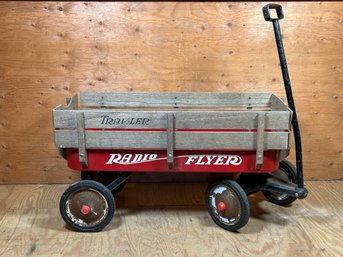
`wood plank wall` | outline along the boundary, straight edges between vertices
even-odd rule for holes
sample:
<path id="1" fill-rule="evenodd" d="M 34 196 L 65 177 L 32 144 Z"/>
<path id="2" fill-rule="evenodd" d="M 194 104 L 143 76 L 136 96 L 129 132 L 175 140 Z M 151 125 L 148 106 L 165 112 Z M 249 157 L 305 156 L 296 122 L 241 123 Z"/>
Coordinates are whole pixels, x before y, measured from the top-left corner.
<path id="1" fill-rule="evenodd" d="M 218 3 L 154 2 L 135 3 L 87 2 L 0 2 L 0 183 L 46 183 L 69 182 L 77 179 L 79 174 L 69 171 L 64 160 L 59 158 L 53 144 L 53 135 L 51 119 L 51 108 L 65 101 L 65 97 L 81 91 L 154 91 L 273 92 L 284 98 L 282 82 L 271 24 L 264 21 L 261 12 L 262 2 L 222 2 Z M 281 26 L 303 135 L 305 179 L 343 179 L 343 107 L 342 103 L 343 79 L 343 2 L 282 2 L 285 14 Z"/>

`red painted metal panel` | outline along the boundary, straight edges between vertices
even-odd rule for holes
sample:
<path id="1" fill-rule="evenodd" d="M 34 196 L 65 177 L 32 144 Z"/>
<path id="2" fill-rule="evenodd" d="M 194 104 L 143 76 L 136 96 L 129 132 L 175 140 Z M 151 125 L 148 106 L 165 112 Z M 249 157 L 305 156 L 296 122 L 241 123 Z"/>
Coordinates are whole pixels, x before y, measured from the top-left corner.
<path id="1" fill-rule="evenodd" d="M 68 149 L 67 153 L 68 157 L 68 166 L 72 169 L 82 171 L 100 171 L 131 172 L 168 172 L 172 171 L 179 172 L 271 172 L 277 170 L 279 162 L 279 151 L 265 151 L 263 165 L 260 170 L 255 170 L 256 151 L 223 151 L 213 150 L 209 151 L 197 150 L 188 151 L 182 150 L 176 150 L 174 153 L 174 169 L 168 169 L 167 161 L 166 150 L 140 150 L 134 149 L 130 150 L 108 149 L 88 149 L 88 166 L 86 169 L 82 167 L 79 161 L 78 153 L 78 149 Z"/>

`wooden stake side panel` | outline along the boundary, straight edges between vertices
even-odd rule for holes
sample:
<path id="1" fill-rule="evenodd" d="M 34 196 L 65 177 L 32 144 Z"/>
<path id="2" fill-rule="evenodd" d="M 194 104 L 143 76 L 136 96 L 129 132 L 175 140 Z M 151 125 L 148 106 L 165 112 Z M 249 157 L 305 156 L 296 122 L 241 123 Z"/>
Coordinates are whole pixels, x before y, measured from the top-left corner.
<path id="1" fill-rule="evenodd" d="M 118 106 L 122 108 L 135 107 L 150 107 L 158 110 L 106 109 L 75 109 L 77 97 L 67 99 L 68 106 L 64 109 L 59 106 L 53 110 L 53 119 L 55 130 L 55 145 L 60 148 L 79 148 L 79 129 L 78 118 L 81 114 L 84 118 L 85 147 L 89 149 L 168 149 L 168 117 L 173 117 L 173 149 L 230 149 L 245 150 L 258 149 L 287 150 L 289 146 L 289 134 L 291 113 L 281 100 L 270 94 L 260 93 L 255 94 L 237 93 L 81 93 L 81 105 L 102 106 Z M 258 140 L 259 118 L 263 116 L 264 125 L 261 133 L 266 134 L 262 141 Z M 159 107 L 176 107 L 208 107 L 204 110 L 198 110 L 174 108 L 170 110 L 159 110 Z M 214 108 L 229 106 L 249 107 L 244 110 L 218 110 Z M 277 110 L 257 111 L 249 108 L 256 107 L 276 107 Z"/>
<path id="2" fill-rule="evenodd" d="M 86 109 L 84 110 L 54 110 L 53 115 L 54 125 L 55 129 L 77 129 L 77 114 L 83 111 L 85 118 L 85 128 L 97 128 L 101 129 L 118 128 L 146 128 L 154 129 L 167 127 L 167 115 L 172 113 L 175 117 L 175 129 L 257 129 L 257 115 L 263 113 L 266 117 L 266 129 L 273 130 L 289 130 L 290 126 L 290 111 L 252 111 L 248 110 L 244 111 L 187 111 L 183 110 L 163 111 L 129 111 L 125 110 L 121 111 L 116 110 Z"/>
<path id="3" fill-rule="evenodd" d="M 81 92 L 81 106 L 104 107 L 254 107 L 268 107 L 268 104 L 271 97 L 271 93 L 229 93 L 223 92 L 219 93 L 211 92 L 171 92 L 173 93 L 165 92 L 129 92 L 131 93 L 123 92 L 118 93 L 116 92 L 106 92 L 102 93 L 96 92 Z"/>
<path id="4" fill-rule="evenodd" d="M 167 132 L 130 131 L 85 131 L 86 141 L 86 148 L 107 149 L 105 148 L 128 149 L 167 149 Z M 207 149 L 222 150 L 226 149 L 247 150 L 256 149 L 257 141 L 255 132 L 181 132 L 175 131 L 175 149 Z M 286 150 L 289 146 L 289 132 L 266 132 L 263 145 L 264 150 Z M 76 130 L 55 130 L 55 143 L 57 147 L 64 148 L 78 148 L 78 135 Z"/>

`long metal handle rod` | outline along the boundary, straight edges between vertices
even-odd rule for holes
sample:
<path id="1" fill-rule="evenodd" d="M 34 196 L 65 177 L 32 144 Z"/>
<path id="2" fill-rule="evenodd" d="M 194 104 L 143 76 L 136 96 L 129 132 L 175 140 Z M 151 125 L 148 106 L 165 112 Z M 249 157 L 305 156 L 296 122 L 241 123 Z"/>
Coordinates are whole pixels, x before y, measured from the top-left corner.
<path id="1" fill-rule="evenodd" d="M 281 68 L 284 84 L 286 94 L 289 108 L 293 111 L 292 124 L 295 142 L 296 159 L 297 177 L 297 183 L 298 187 L 302 188 L 304 187 L 303 172 L 302 153 L 301 138 L 299 124 L 298 122 L 296 109 L 293 96 L 287 65 L 285 53 L 282 40 L 281 32 L 278 19 L 273 19 L 273 25 L 274 31 L 277 47 Z"/>

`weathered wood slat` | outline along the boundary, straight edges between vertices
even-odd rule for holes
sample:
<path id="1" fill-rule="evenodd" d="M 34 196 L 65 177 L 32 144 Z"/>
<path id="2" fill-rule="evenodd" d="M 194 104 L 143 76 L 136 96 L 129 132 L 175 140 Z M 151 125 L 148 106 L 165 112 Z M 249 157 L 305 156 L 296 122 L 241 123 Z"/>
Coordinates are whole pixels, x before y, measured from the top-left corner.
<path id="1" fill-rule="evenodd" d="M 78 105 L 78 95 L 75 95 L 67 97 L 66 102 L 67 102 L 67 106 L 66 109 L 73 110 L 77 109 Z"/>
<path id="2" fill-rule="evenodd" d="M 159 92 L 146 93 L 140 92 L 129 92 L 131 93 L 123 92 L 118 93 L 110 92 L 101 93 L 95 92 L 84 92 L 80 94 L 81 96 L 81 106 L 104 107 L 200 107 L 268 107 L 268 105 L 271 95 L 270 93 L 229 93 L 223 92 L 219 93 L 209 92 L 194 92 L 190 93 L 178 92 L 177 93 Z"/>
<path id="3" fill-rule="evenodd" d="M 291 111 L 285 103 L 279 98 L 273 94 L 272 94 L 270 98 L 269 105 L 272 109 L 272 110 L 281 111 L 287 111 L 285 110 Z"/>
<path id="4" fill-rule="evenodd" d="M 169 169 L 172 169 L 174 165 L 174 153 L 175 135 L 175 119 L 174 114 L 170 113 L 172 114 L 168 114 L 167 119 L 167 157 L 168 165 Z"/>
<path id="5" fill-rule="evenodd" d="M 88 165 L 88 161 L 86 149 L 86 143 L 85 126 L 84 113 L 80 112 L 77 117 L 78 129 L 77 128 L 78 138 L 78 142 L 79 156 L 79 160 L 81 164 L 83 167 L 87 167 Z"/>
<path id="6" fill-rule="evenodd" d="M 257 117 L 257 137 L 256 144 L 257 142 L 256 149 L 257 147 L 256 154 L 256 163 L 255 165 L 256 169 L 260 169 L 262 166 L 263 162 L 264 148 L 263 149 L 264 144 L 265 126 L 265 115 L 263 114 L 259 114 Z"/>
<path id="7" fill-rule="evenodd" d="M 191 128 L 198 129 L 202 128 L 206 129 L 210 128 L 215 129 L 257 129 L 256 116 L 260 113 L 265 113 L 265 128 L 275 130 L 289 130 L 290 111 L 270 111 L 266 112 L 260 111 L 177 111 L 142 111 L 92 110 L 87 109 L 85 110 L 75 110 L 71 111 L 65 110 L 57 110 L 53 111 L 54 127 L 62 129 L 77 129 L 76 116 L 78 112 L 84 112 L 85 118 L 85 127 L 90 128 L 166 128 L 167 124 L 166 116 L 172 112 L 175 117 L 175 129 L 186 128 Z"/>
<path id="8" fill-rule="evenodd" d="M 144 132 L 136 131 L 133 133 L 129 131 L 86 131 L 86 148 L 99 148 L 134 149 L 167 149 L 167 132 Z M 175 149 L 235 149 L 239 150 L 256 149 L 256 142 L 257 138 L 256 133 L 252 132 L 175 132 Z M 265 133 L 264 148 L 266 150 L 277 149 L 283 150 L 288 148 L 288 142 L 289 132 L 271 132 Z M 72 148 L 78 148 L 78 138 L 77 131 L 71 130 L 55 130 L 55 143 L 57 147 Z"/>

